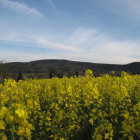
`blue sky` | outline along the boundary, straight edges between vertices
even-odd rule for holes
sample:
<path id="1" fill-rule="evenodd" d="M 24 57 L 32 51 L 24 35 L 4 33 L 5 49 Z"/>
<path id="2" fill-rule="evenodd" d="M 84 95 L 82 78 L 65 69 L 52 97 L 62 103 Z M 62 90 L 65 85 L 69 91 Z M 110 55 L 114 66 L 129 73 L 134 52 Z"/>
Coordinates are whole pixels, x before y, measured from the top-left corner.
<path id="1" fill-rule="evenodd" d="M 0 0 L 0 59 L 4 59 L 8 62 L 19 61 L 29 61 L 41 59 L 66 59 L 70 60 L 91 62 L 100 63 L 107 63 L 124 64 L 136 61 L 140 61 L 140 1 L 138 0 Z"/>

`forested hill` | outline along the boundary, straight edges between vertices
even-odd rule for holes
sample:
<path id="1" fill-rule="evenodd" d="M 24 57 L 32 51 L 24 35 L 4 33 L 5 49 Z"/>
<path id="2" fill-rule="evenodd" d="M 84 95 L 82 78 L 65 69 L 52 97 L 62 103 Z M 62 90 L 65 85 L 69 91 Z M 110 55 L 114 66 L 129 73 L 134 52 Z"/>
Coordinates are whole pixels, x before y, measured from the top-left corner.
<path id="1" fill-rule="evenodd" d="M 119 73 L 121 71 L 125 71 L 131 74 L 140 74 L 140 62 L 135 62 L 128 64 L 123 65 L 111 64 L 105 64 L 95 63 L 83 62 L 64 60 L 58 60 L 53 59 L 49 60 L 40 60 L 28 62 L 17 62 L 9 63 L 5 64 L 5 72 L 8 73 L 17 73 L 21 72 L 27 74 L 46 74 L 48 78 L 51 75 L 49 74 L 54 75 L 59 77 L 66 76 L 72 76 L 76 74 L 79 75 L 83 75 L 86 69 L 92 69 L 97 76 L 107 73 L 109 73 L 113 70 L 117 73 Z"/>

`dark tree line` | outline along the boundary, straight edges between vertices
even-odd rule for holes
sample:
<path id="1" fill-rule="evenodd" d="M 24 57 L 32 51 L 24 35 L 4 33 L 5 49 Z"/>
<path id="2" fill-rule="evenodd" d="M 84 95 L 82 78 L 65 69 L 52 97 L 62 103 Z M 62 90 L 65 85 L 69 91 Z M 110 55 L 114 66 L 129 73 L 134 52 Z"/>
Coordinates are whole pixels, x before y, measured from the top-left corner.
<path id="1" fill-rule="evenodd" d="M 57 77 L 61 78 L 65 76 L 68 77 L 70 77 L 77 76 L 75 77 L 84 76 L 86 70 L 89 69 L 93 70 L 94 72 L 94 76 L 96 77 L 101 76 L 105 74 L 107 74 L 115 76 L 119 76 L 121 75 L 121 71 L 124 71 L 130 74 L 140 74 L 140 62 L 131 63 L 126 65 L 102 64 L 95 63 L 79 62 L 64 60 L 38 60 L 40 61 L 35 61 L 23 63 L 19 62 L 9 63 L 5 63 L 2 61 L 0 61 L 0 79 L 1 81 L 6 78 L 12 78 L 18 81 L 24 79 L 30 78 L 34 79 L 49 78 Z M 114 69 L 114 73 L 112 75 L 111 71 L 113 71 Z"/>

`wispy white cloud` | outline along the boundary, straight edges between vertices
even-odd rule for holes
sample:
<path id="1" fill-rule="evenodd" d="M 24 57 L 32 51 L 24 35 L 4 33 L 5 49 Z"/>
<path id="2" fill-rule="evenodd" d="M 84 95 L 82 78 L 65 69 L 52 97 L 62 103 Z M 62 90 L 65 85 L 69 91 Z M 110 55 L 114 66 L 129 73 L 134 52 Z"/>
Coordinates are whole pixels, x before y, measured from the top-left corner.
<path id="1" fill-rule="evenodd" d="M 55 7 L 55 5 L 53 1 L 51 0 L 44 0 L 47 1 L 54 9 Z"/>
<path id="2" fill-rule="evenodd" d="M 34 53 L 30 53 L 17 51 L 7 50 L 0 49 L 0 60 L 5 60 L 7 62 L 26 62 L 35 60 L 46 59 L 50 59 L 50 58 L 54 59 L 58 59 L 60 58 L 55 55 L 50 55 L 47 53 L 42 54 Z"/>
<path id="3" fill-rule="evenodd" d="M 36 36 L 38 37 L 34 37 L 35 43 L 36 41 L 37 45 L 38 43 L 41 48 L 49 48 L 59 50 L 75 51 L 76 51 L 79 49 L 71 45 L 68 45 L 64 43 L 59 42 L 51 41 L 44 37 L 42 37 Z"/>
<path id="4" fill-rule="evenodd" d="M 138 0 L 106 0 L 106 2 L 100 6 L 103 6 L 101 7 L 113 13 L 118 14 L 120 15 L 118 16 L 122 16 L 130 20 L 136 20 L 138 19 L 139 21 L 140 17 L 140 10 L 139 5 L 140 7 L 140 1 Z"/>
<path id="5" fill-rule="evenodd" d="M 22 61 L 30 60 L 39 59 L 49 59 L 47 58 L 54 59 L 52 58 L 66 59 L 82 61 L 96 62 L 103 63 L 114 63 L 118 64 L 129 63 L 135 61 L 140 61 L 140 43 L 128 40 L 121 41 L 113 39 L 105 34 L 98 31 L 94 29 L 87 28 L 78 28 L 68 36 L 67 35 L 64 39 L 60 41 L 55 41 L 58 39 L 54 37 L 53 39 L 48 38 L 47 35 L 42 36 L 31 34 L 23 34 L 15 32 L 11 33 L 10 32 L 4 35 L 0 35 L 0 41 L 12 42 L 16 44 L 22 44 L 25 46 L 31 46 L 37 48 L 42 48 L 47 50 L 49 49 L 53 50 L 48 54 L 50 55 L 45 55 L 45 52 L 40 55 L 36 53 L 34 55 L 33 52 L 30 58 L 30 54 L 26 53 L 22 54 L 22 52 L 17 53 L 13 52 L 9 56 L 10 52 L 10 49 L 8 55 L 5 50 L 5 56 L 6 56 L 13 59 L 19 58 L 19 60 L 23 59 Z M 25 60 L 22 56 L 23 55 L 27 56 Z M 15 54 L 15 58 L 14 57 Z"/>
<path id="6" fill-rule="evenodd" d="M 120 3 L 122 3 L 124 7 L 128 10 L 137 14 L 140 14 L 140 7 L 139 9 L 140 1 L 138 0 L 120 0 Z"/>
<path id="7" fill-rule="evenodd" d="M 28 34 L 26 34 L 15 32 L 9 32 L 5 34 L 1 34 L 0 32 L 0 41 L 4 41 L 8 42 L 17 43 L 30 44 L 31 46 L 31 44 L 35 47 L 40 48 L 53 49 L 57 50 L 70 51 L 78 51 L 78 48 L 75 47 L 71 45 L 65 43 L 52 41 L 47 38 L 48 37 L 41 36 L 30 34 L 26 35 Z"/>
<path id="8" fill-rule="evenodd" d="M 96 48 L 93 48 L 89 51 L 93 53 L 94 59 L 98 62 L 103 62 L 103 61 L 107 63 L 117 63 L 115 64 L 120 63 L 120 64 L 125 63 L 129 63 L 135 61 L 140 61 L 140 59 L 140 57 L 139 58 L 139 59 L 137 59 L 133 56 L 137 55 L 135 54 L 139 54 L 139 55 L 140 56 L 140 54 L 140 53 L 138 53 L 138 48 L 139 44 L 135 44 L 134 42 L 129 41 L 125 41 L 109 40 L 104 40 L 104 41 L 99 43 Z"/>
<path id="9" fill-rule="evenodd" d="M 66 41 L 71 44 L 74 45 L 78 45 L 83 44 L 90 41 L 92 39 L 92 40 L 96 38 L 93 38 L 91 37 L 96 35 L 93 34 L 96 34 L 96 30 L 94 29 L 81 28 L 77 28 L 79 29 L 76 29 Z"/>
<path id="10" fill-rule="evenodd" d="M 79 51 L 80 52 L 75 55 L 79 60 L 80 56 L 82 60 L 84 60 L 92 62 L 98 62 L 103 63 L 101 62 L 108 63 L 121 63 L 119 64 L 125 63 L 129 63 L 135 61 L 140 61 L 140 47 L 139 49 L 140 43 L 133 41 L 126 40 L 122 41 L 116 40 L 111 37 L 107 36 L 105 33 L 101 33 L 96 30 L 92 29 L 87 29 L 80 30 L 82 29 L 76 31 L 74 32 L 70 38 L 71 40 L 72 41 L 68 40 L 69 44 L 73 44 L 76 47 L 78 47 Z M 70 57 L 73 58 L 74 58 L 74 56 Z M 136 55 L 137 57 L 137 58 L 135 57 Z M 76 32 L 76 35 L 75 33 Z"/>
<path id="11" fill-rule="evenodd" d="M 43 16 L 42 13 L 40 13 L 37 9 L 33 8 L 32 8 L 28 6 L 24 3 L 19 2 L 15 1 L 17 2 L 9 0 L 0 0 L 0 3 L 4 5 L 13 9 L 14 10 L 15 10 L 29 14 L 38 15 L 39 16 Z"/>

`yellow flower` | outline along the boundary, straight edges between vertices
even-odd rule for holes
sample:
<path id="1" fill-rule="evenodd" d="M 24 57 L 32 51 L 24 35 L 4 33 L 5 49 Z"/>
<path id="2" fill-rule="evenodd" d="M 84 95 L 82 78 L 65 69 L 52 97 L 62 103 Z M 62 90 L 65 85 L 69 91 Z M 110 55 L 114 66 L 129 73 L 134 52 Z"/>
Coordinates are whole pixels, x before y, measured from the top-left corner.
<path id="1" fill-rule="evenodd" d="M 24 135 L 25 131 L 25 129 L 24 128 L 20 126 L 18 132 L 17 130 L 17 134 L 21 136 Z"/>
<path id="2" fill-rule="evenodd" d="M 5 115 L 8 110 L 6 107 L 2 107 L 2 109 L 0 111 L 0 119 L 2 119 L 6 116 Z"/>
<path id="3" fill-rule="evenodd" d="M 14 121 L 14 117 L 12 115 L 8 114 L 7 114 L 5 118 L 7 124 L 8 122 L 8 124 Z"/>
<path id="4" fill-rule="evenodd" d="M 29 116 L 27 114 L 24 110 L 20 109 L 22 110 L 18 109 L 15 111 L 15 115 L 16 113 L 19 118 L 23 118 L 25 119 Z"/>
<path id="5" fill-rule="evenodd" d="M 29 139 L 31 137 L 31 133 L 30 129 L 26 128 L 26 132 L 25 136 Z"/>
<path id="6" fill-rule="evenodd" d="M 5 123 L 3 120 L 0 120 L 0 130 L 5 130 L 5 126 L 6 128 Z"/>

